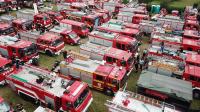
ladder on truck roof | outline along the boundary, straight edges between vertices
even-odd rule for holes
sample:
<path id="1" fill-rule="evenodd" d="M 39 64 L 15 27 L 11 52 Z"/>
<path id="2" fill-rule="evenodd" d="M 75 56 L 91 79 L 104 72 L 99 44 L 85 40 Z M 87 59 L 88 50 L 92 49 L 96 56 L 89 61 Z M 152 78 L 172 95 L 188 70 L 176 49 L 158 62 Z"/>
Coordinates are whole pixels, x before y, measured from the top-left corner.
<path id="1" fill-rule="evenodd" d="M 171 109 L 175 110 L 175 106 L 171 105 L 161 101 L 151 98 L 147 97 L 143 95 L 128 91 L 124 91 L 128 94 L 126 97 L 131 98 L 133 98 L 137 100 L 141 101 L 145 103 L 147 103 L 154 106 L 164 109 L 166 107 L 173 108 Z M 105 105 L 110 108 L 119 112 L 136 112 L 136 111 L 129 109 L 124 106 L 117 104 L 115 102 L 107 100 L 107 103 L 106 101 Z"/>

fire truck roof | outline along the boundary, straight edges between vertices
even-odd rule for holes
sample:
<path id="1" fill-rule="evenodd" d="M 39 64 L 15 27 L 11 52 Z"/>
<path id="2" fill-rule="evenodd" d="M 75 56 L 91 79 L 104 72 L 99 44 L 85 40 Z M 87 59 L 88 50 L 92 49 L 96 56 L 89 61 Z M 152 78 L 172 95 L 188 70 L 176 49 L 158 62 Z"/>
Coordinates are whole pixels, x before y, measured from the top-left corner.
<path id="1" fill-rule="evenodd" d="M 5 28 L 11 27 L 11 25 L 7 23 L 0 23 L 0 29 L 7 29 Z"/>
<path id="2" fill-rule="evenodd" d="M 40 13 L 35 16 L 42 18 L 47 17 L 50 17 L 46 14 L 44 13 Z"/>
<path id="3" fill-rule="evenodd" d="M 106 32 L 103 31 L 99 31 L 95 30 L 90 33 L 89 34 L 89 35 L 93 35 L 97 36 L 108 39 L 113 39 L 115 38 L 120 34 L 109 32 L 104 31 Z"/>
<path id="4" fill-rule="evenodd" d="M 6 36 L 8 35 L 4 36 L 0 36 L 0 45 L 7 46 L 11 46 L 19 48 L 23 48 L 31 45 L 29 44 L 32 44 L 32 42 L 24 40 L 20 40 L 16 37 Z"/>
<path id="5" fill-rule="evenodd" d="M 200 34 L 199 36 L 198 31 L 192 30 L 184 30 L 183 38 L 185 36 L 187 36 L 188 37 L 200 39 Z"/>
<path id="6" fill-rule="evenodd" d="M 197 47 L 200 47 L 200 43 L 199 45 L 200 41 L 198 40 L 193 39 L 183 38 L 183 40 L 182 44 L 185 45 L 189 45 Z"/>
<path id="7" fill-rule="evenodd" d="M 68 64 L 67 66 L 71 68 L 74 68 L 75 70 L 75 68 L 79 70 L 87 72 L 94 73 L 94 72 L 100 64 L 92 60 L 86 60 L 88 61 L 78 59 L 74 59 L 76 60 L 73 60 L 73 62 Z"/>
<path id="8" fill-rule="evenodd" d="M 51 32 L 60 34 L 61 33 L 66 32 L 67 33 L 72 31 L 73 30 L 69 30 L 65 27 L 55 26 L 55 27 L 49 30 Z"/>
<path id="9" fill-rule="evenodd" d="M 107 56 L 113 57 L 117 59 L 122 60 L 124 57 L 124 59 L 126 62 L 129 58 L 130 60 L 130 58 L 132 55 L 133 54 L 126 51 L 121 50 L 116 48 L 111 47 L 105 54 Z"/>
<path id="10" fill-rule="evenodd" d="M 120 35 L 115 39 L 118 41 L 123 41 L 125 43 L 132 43 L 137 42 L 137 39 L 135 38 L 133 38 L 129 36 L 124 35 Z"/>
<path id="11" fill-rule="evenodd" d="M 194 76 L 198 77 L 199 79 L 200 77 L 200 67 L 198 66 L 191 65 L 187 65 L 185 68 L 185 72 L 184 73 Z"/>
<path id="12" fill-rule="evenodd" d="M 52 11 L 48 11 L 45 13 L 50 14 L 52 14 L 53 15 L 59 12 Z"/>
<path id="13" fill-rule="evenodd" d="M 48 32 L 46 33 L 42 35 L 41 34 L 39 38 L 46 41 L 55 41 L 55 40 L 60 38 L 58 35 Z"/>
<path id="14" fill-rule="evenodd" d="M 1 67 L 9 63 L 11 63 L 11 60 L 9 60 L 6 58 L 0 56 L 0 63 L 1 61 L 0 66 Z"/>
<path id="15" fill-rule="evenodd" d="M 186 63 L 193 63 L 200 64 L 200 55 L 196 54 L 187 54 L 186 57 Z"/>
<path id="16" fill-rule="evenodd" d="M 162 102 L 145 96 L 138 94 L 127 91 L 118 91 L 115 95 L 111 102 L 114 104 L 116 104 L 119 106 L 114 106 L 110 105 L 109 109 L 112 110 L 113 108 L 113 110 L 117 109 L 122 111 L 125 112 L 163 112 L 179 112 L 174 109 L 173 105 L 171 105 L 171 107 L 166 106 L 163 104 L 170 105 Z M 129 101 L 128 105 L 126 106 L 124 102 L 126 101 Z M 157 102 L 157 104 L 155 103 L 153 102 Z"/>
<path id="17" fill-rule="evenodd" d="M 193 89 L 192 88 L 192 84 L 191 82 L 182 80 L 167 76 L 161 75 L 148 71 L 142 71 L 142 72 L 137 83 L 138 86 L 141 87 L 147 88 L 152 90 L 159 91 L 161 93 L 166 94 L 172 97 L 175 97 L 179 99 L 184 100 L 189 102 L 192 101 L 192 93 Z"/>
<path id="18" fill-rule="evenodd" d="M 97 74 L 104 75 L 102 76 L 107 76 L 112 79 L 121 80 L 123 80 L 121 79 L 125 76 L 123 75 L 126 75 L 126 69 L 125 68 L 121 68 L 116 66 L 108 65 L 102 65 L 98 66 L 98 67 L 95 72 Z"/>
<path id="19" fill-rule="evenodd" d="M 23 18 L 20 18 L 13 20 L 13 23 L 19 24 L 23 24 L 23 23 L 31 21 L 32 20 L 28 20 Z"/>
<path id="20" fill-rule="evenodd" d="M 82 27 L 80 26 L 86 25 L 84 23 L 72 20 L 66 19 L 62 20 L 61 19 L 60 23 L 68 24 L 78 26 Z"/>
<path id="21" fill-rule="evenodd" d="M 26 66 L 23 66 L 19 69 L 13 72 L 9 77 L 13 78 L 20 81 L 24 83 L 31 88 L 33 87 L 31 86 L 37 87 L 37 88 L 49 93 L 53 94 L 55 96 L 59 97 L 63 96 L 65 90 L 69 90 L 72 97 L 76 97 L 77 93 L 77 91 L 75 94 L 76 89 L 73 85 L 74 81 L 71 82 L 71 80 L 65 79 L 62 78 L 57 76 L 57 74 L 49 72 L 49 71 L 41 69 L 41 68 L 34 67 L 29 65 L 24 65 Z M 40 79 L 41 78 L 44 80 L 40 83 L 39 83 L 36 81 Z M 50 83 L 48 82 L 52 83 L 52 89 L 47 83 Z M 80 84 L 76 84 L 77 88 Z M 55 83 L 54 81 L 52 82 L 52 80 L 55 80 Z M 63 85 L 64 84 L 66 85 Z"/>

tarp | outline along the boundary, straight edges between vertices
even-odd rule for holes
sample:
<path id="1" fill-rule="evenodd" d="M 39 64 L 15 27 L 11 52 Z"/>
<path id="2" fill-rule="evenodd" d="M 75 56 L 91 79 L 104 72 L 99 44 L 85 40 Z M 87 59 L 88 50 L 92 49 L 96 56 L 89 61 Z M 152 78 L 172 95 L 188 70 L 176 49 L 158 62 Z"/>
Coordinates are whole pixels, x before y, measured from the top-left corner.
<path id="1" fill-rule="evenodd" d="M 161 75 L 148 71 L 143 71 L 141 74 L 139 79 L 137 83 L 138 86 L 141 87 L 147 88 L 153 90 L 166 94 L 170 96 L 184 101 L 188 101 L 188 102 L 192 101 L 192 89 L 192 83 L 187 81 L 182 80 L 170 77 Z"/>

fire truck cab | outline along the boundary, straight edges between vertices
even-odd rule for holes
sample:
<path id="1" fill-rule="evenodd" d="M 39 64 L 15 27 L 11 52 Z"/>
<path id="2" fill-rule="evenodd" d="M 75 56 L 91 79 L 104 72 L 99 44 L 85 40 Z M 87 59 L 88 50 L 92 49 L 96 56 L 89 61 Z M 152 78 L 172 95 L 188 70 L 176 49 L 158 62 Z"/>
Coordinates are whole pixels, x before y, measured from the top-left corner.
<path id="1" fill-rule="evenodd" d="M 99 44 L 103 46 L 109 47 L 113 46 L 111 47 L 119 49 L 126 51 L 129 51 L 134 54 L 138 47 L 138 41 L 134 38 L 127 36 L 118 34 L 118 33 L 107 32 L 105 31 L 106 32 L 95 30 L 91 32 L 88 37 L 89 37 L 89 41 L 92 43 Z"/>
<path id="2" fill-rule="evenodd" d="M 32 29 L 33 24 L 34 23 L 30 20 L 25 19 L 20 18 L 16 19 L 12 21 L 12 25 L 15 29 L 17 31 L 27 31 Z"/>
<path id="3" fill-rule="evenodd" d="M 184 30 L 183 38 L 185 38 L 196 39 L 196 40 L 200 39 L 200 33 L 199 35 L 198 31 L 194 30 Z"/>
<path id="4" fill-rule="evenodd" d="M 51 19 L 52 22 L 56 25 L 60 23 L 60 21 L 64 19 L 64 17 L 58 12 L 52 11 L 48 11 L 44 13 L 48 14 Z"/>
<path id="5" fill-rule="evenodd" d="M 100 25 L 100 19 L 97 15 L 93 15 L 89 14 L 79 11 L 74 11 L 72 12 L 66 13 L 66 15 L 64 17 L 68 18 L 66 19 L 75 20 L 76 21 L 85 23 L 90 30 L 91 32 L 95 26 L 96 27 Z"/>
<path id="6" fill-rule="evenodd" d="M 91 91 L 89 89 L 87 84 L 82 82 L 69 79 L 65 79 L 60 77 L 55 73 L 53 73 L 43 69 L 28 65 L 23 65 L 25 66 L 22 66 L 14 72 L 6 77 L 6 80 L 12 89 L 20 96 L 26 98 L 32 102 L 34 102 L 45 106 L 56 111 L 56 112 L 61 111 L 69 111 L 69 110 L 73 112 L 86 112 L 92 101 L 93 100 Z"/>
<path id="7" fill-rule="evenodd" d="M 7 23 L 0 22 L 0 35 L 15 35 L 16 34 L 15 30 L 11 24 Z"/>
<path id="8" fill-rule="evenodd" d="M 9 75 L 13 70 L 14 72 L 14 68 L 12 64 L 12 61 L 3 57 L 0 56 L 0 63 L 1 61 L 0 66 L 0 85 L 5 85 L 6 83 L 5 79 L 6 75 Z"/>
<path id="9" fill-rule="evenodd" d="M 200 54 L 189 54 L 189 52 L 186 56 L 186 61 L 185 59 L 186 64 L 197 66 L 199 66 L 200 68 L 200 60 L 199 62 L 200 58 Z"/>
<path id="10" fill-rule="evenodd" d="M 0 51 L 1 55 L 10 59 L 14 59 L 13 58 L 17 57 L 23 61 L 26 62 L 32 60 L 33 58 L 37 58 L 38 60 L 39 56 L 37 50 L 37 48 L 35 44 L 29 41 L 24 40 L 20 40 L 16 37 L 6 36 L 0 36 Z"/>
<path id="11" fill-rule="evenodd" d="M 59 35 L 56 35 L 52 33 L 46 32 L 48 33 L 40 34 L 40 32 L 36 31 L 30 31 L 28 32 L 20 32 L 20 35 L 21 39 L 26 40 L 32 41 L 32 42 L 36 44 L 39 51 L 44 53 L 48 55 L 48 56 L 59 55 L 64 48 L 64 43 Z"/>
<path id="12" fill-rule="evenodd" d="M 185 67 L 185 71 L 183 75 L 183 79 L 192 83 L 193 89 L 193 97 L 196 98 L 200 98 L 200 74 L 199 76 L 200 70 L 200 66 L 188 65 Z"/>
<path id="13" fill-rule="evenodd" d="M 71 57 L 73 56 L 76 55 L 82 55 L 80 54 L 75 54 L 74 52 L 74 55 L 70 52 L 71 53 L 68 53 L 73 55 L 66 60 L 66 62 L 61 62 L 60 67 L 60 72 L 64 75 L 73 77 L 77 79 L 80 79 L 85 82 L 91 87 L 98 90 L 103 91 L 107 94 L 110 95 L 112 95 L 125 85 L 125 83 L 128 77 L 126 73 L 126 69 L 111 65 L 107 64 L 102 64 L 102 62 L 96 60 L 84 59 L 78 59 Z"/>
<path id="14" fill-rule="evenodd" d="M 199 26 L 199 22 L 197 21 L 190 20 L 186 20 L 185 22 L 184 29 L 189 30 L 197 30 L 198 32 Z"/>
<path id="15" fill-rule="evenodd" d="M 89 42 L 85 44 L 82 44 L 80 47 L 80 53 L 83 54 L 90 56 L 91 59 L 96 60 L 103 61 L 103 60 L 107 62 L 105 63 L 112 64 L 118 66 L 122 66 L 126 68 L 126 70 L 130 72 L 132 71 L 133 67 L 132 67 L 134 62 L 132 53 L 115 48 L 111 47 L 107 47 L 96 44 Z"/>
<path id="16" fill-rule="evenodd" d="M 36 29 L 39 30 L 48 30 L 52 28 L 53 27 L 51 18 L 46 14 L 44 13 L 34 14 L 36 13 L 32 10 L 27 9 L 23 10 L 17 11 L 17 18 L 23 18 L 28 20 L 32 20 Z"/>
<path id="17" fill-rule="evenodd" d="M 137 24 L 138 24 L 143 20 L 148 20 L 149 18 L 149 16 L 148 15 L 138 14 L 134 14 L 133 16 L 132 23 Z"/>
<path id="18" fill-rule="evenodd" d="M 81 37 L 87 37 L 89 32 L 89 30 L 87 28 L 86 24 L 85 24 L 81 22 L 74 21 L 72 20 L 65 19 L 60 22 L 60 26 L 63 27 L 68 28 L 66 29 L 71 30 L 77 33 L 77 35 L 79 35 Z"/>
<path id="19" fill-rule="evenodd" d="M 57 35 L 60 35 L 62 39 L 66 44 L 75 45 L 79 44 L 80 40 L 80 38 L 74 31 L 70 30 L 66 29 L 68 28 L 56 26 L 54 28 L 49 31 Z"/>
<path id="20" fill-rule="evenodd" d="M 13 112 L 14 110 L 14 109 L 10 107 L 10 105 L 6 102 L 4 100 L 0 95 L 0 110 L 3 112 Z"/>

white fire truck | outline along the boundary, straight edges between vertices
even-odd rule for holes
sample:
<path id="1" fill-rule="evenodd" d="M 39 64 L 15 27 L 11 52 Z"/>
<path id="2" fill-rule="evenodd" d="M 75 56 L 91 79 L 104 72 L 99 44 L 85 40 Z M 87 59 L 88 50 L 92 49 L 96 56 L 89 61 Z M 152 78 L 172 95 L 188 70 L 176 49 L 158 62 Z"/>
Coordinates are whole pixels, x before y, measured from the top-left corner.
<path id="1" fill-rule="evenodd" d="M 88 42 L 89 43 L 83 44 L 80 46 L 80 53 L 83 54 L 90 56 L 91 59 L 96 60 L 102 61 L 105 60 L 106 62 L 106 63 L 124 67 L 128 70 L 127 71 L 131 72 L 133 68 L 133 62 L 134 64 L 133 57 L 132 53 L 115 48 L 111 47 L 107 47 L 92 43 Z"/>
<path id="2" fill-rule="evenodd" d="M 40 34 L 40 32 L 36 31 L 29 31 L 27 32 L 20 32 L 19 35 L 20 33 L 20 38 L 24 40 L 28 40 L 33 42 L 34 43 L 38 46 L 38 50 L 41 52 L 43 52 L 50 56 L 57 55 L 59 55 L 64 48 L 64 43 L 61 38 L 61 37 L 52 33 L 46 32 L 48 33 Z"/>
<path id="3" fill-rule="evenodd" d="M 119 67 L 108 64 L 106 64 L 100 61 L 94 60 L 92 60 L 88 58 L 83 59 L 79 58 L 78 60 L 77 56 L 77 52 L 76 54 L 76 56 L 74 59 L 73 55 L 66 60 L 67 61 L 62 61 L 60 65 L 60 72 L 65 76 L 70 76 L 76 79 L 79 79 L 87 83 L 91 87 L 98 90 L 103 91 L 107 94 L 109 95 L 113 95 L 113 93 L 117 92 L 119 88 L 123 87 L 124 86 L 126 81 L 127 81 L 128 76 L 126 69 L 122 67 Z M 83 54 L 78 54 L 79 56 Z"/>
<path id="4" fill-rule="evenodd" d="M 128 91 L 123 91 L 121 90 L 117 92 L 115 96 L 112 100 L 113 101 L 106 100 L 108 101 L 104 104 L 108 107 L 109 112 L 178 112 L 180 111 L 176 110 L 174 106 L 158 100 L 151 98 L 135 93 Z"/>
<path id="5" fill-rule="evenodd" d="M 65 79 L 58 76 L 54 73 L 52 73 L 46 70 L 28 65 L 23 65 L 25 66 L 22 66 L 10 75 L 6 76 L 6 80 L 10 86 L 13 91 L 14 91 L 22 97 L 33 102 L 38 103 L 56 111 L 62 110 L 63 111 L 82 112 L 86 112 L 92 101 L 93 100 L 91 91 L 89 89 L 87 84 L 83 82 L 73 80 L 69 79 Z"/>
<path id="6" fill-rule="evenodd" d="M 112 47 L 127 51 L 129 51 L 134 54 L 138 47 L 138 41 L 134 38 L 124 35 L 121 35 L 117 33 L 115 33 L 103 31 L 93 30 L 95 31 L 93 31 L 88 35 L 89 39 L 90 42 L 93 43 L 108 47 L 109 47 L 113 46 Z"/>

